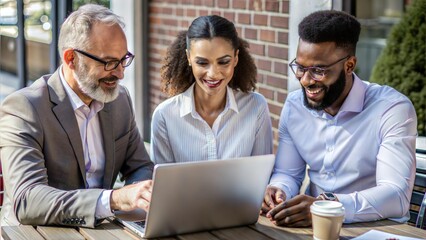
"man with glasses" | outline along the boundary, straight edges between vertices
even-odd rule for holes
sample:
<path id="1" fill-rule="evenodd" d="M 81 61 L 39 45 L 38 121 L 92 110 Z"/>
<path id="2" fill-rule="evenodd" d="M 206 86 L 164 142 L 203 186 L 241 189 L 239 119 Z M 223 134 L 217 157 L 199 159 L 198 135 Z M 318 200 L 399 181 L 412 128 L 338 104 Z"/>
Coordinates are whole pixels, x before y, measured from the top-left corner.
<path id="1" fill-rule="evenodd" d="M 115 210 L 129 211 L 148 208 L 151 195 L 151 180 L 153 168 L 136 124 L 130 97 L 126 89 L 118 83 L 124 76 L 124 69 L 132 63 L 134 55 L 128 51 L 126 39 L 123 29 L 124 25 L 120 18 L 105 7 L 90 4 L 81 7 L 67 18 L 61 28 L 59 39 L 59 48 L 62 64 L 55 73 L 41 77 L 30 86 L 13 93 L 5 99 L 0 109 L 0 132 L 1 162 L 3 169 L 5 189 L 4 205 L 1 214 L 1 225 L 29 224 L 34 225 L 57 225 L 93 227 L 106 217 L 113 216 Z M 119 173 L 126 182 L 126 186 L 111 191 Z"/>
<path id="2" fill-rule="evenodd" d="M 415 110 L 408 98 L 390 87 L 378 85 L 360 80 L 354 72 L 357 61 L 355 54 L 360 31 L 360 24 L 355 18 L 343 12 L 335 11 L 319 11 L 308 15 L 299 25 L 299 41 L 296 58 L 288 64 L 301 85 L 302 89 L 289 93 L 281 114 L 279 126 L 279 144 L 274 171 L 265 195 L 262 210 L 274 224 L 294 227 L 311 225 L 310 205 L 315 201 L 321 199 L 341 202 L 345 209 L 345 222 L 371 221 L 384 218 L 394 218 L 405 222 L 409 217 L 409 205 L 414 182 L 415 170 L 415 146 L 417 122 Z M 307 165 L 310 182 L 305 194 L 299 193 Z"/>

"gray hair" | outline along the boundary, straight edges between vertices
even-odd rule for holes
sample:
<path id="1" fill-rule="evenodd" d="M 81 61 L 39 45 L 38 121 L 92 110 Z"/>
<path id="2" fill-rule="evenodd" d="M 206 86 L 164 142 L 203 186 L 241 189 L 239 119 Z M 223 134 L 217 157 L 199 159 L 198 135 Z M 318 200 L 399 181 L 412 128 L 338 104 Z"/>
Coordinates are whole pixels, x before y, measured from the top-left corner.
<path id="1" fill-rule="evenodd" d="M 91 4 L 87 4 L 80 7 L 69 15 L 62 25 L 59 36 L 58 45 L 58 49 L 62 59 L 62 52 L 66 49 L 71 48 L 85 50 L 90 48 L 90 43 L 89 39 L 92 26 L 96 23 L 100 23 L 105 24 L 112 26 L 117 24 L 124 29 L 125 25 L 121 18 L 115 14 L 109 9 L 105 7 L 99 5 Z"/>

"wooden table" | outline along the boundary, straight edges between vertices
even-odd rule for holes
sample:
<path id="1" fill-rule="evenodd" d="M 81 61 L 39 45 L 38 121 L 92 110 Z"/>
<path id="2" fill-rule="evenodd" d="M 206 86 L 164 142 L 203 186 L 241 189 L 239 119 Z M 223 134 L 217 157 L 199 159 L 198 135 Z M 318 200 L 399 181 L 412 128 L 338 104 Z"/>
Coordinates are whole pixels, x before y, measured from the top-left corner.
<path id="1" fill-rule="evenodd" d="M 132 240 L 141 239 L 117 225 L 106 221 L 95 229 L 81 228 L 48 227 L 44 226 L 39 226 L 35 227 L 26 225 L 18 226 L 2 227 L 1 236 L 6 240 L 11 239 L 15 240 L 28 239 L 34 240 L 43 239 L 91 239 L 110 240 L 108 239 Z M 312 228 L 293 228 L 277 227 L 271 224 L 269 220 L 261 216 L 256 224 L 248 226 L 232 228 L 175 236 L 161 239 L 197 240 L 240 239 L 251 240 L 274 239 L 312 239 Z M 426 230 L 422 230 L 405 224 L 401 224 L 388 220 L 381 221 L 350 224 L 344 224 L 340 234 L 340 239 L 351 239 L 373 229 L 404 236 L 426 239 Z"/>

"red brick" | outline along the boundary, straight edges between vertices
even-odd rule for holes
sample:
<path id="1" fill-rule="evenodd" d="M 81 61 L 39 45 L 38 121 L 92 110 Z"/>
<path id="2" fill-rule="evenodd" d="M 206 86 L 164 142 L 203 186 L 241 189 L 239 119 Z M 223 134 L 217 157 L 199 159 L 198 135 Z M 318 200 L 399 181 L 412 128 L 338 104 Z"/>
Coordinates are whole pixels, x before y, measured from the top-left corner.
<path id="1" fill-rule="evenodd" d="M 226 12 L 223 14 L 223 18 L 224 17 L 230 21 L 233 22 L 235 22 L 235 13 L 233 12 Z"/>
<path id="2" fill-rule="evenodd" d="M 271 19 L 271 26 L 280 28 L 284 29 L 288 29 L 288 17 L 284 17 L 272 16 Z"/>
<path id="3" fill-rule="evenodd" d="M 279 137 L 279 133 L 278 129 L 273 129 L 273 133 L 274 139 L 275 142 L 274 143 L 274 151 L 276 154 L 277 150 L 278 145 L 276 143 L 278 143 Z"/>
<path id="4" fill-rule="evenodd" d="M 266 1 L 265 4 L 265 10 L 271 12 L 279 12 L 280 9 L 279 8 L 280 3 L 277 1 Z"/>
<path id="5" fill-rule="evenodd" d="M 260 33 L 260 40 L 263 41 L 271 42 L 275 42 L 275 31 L 267 30 L 261 30 Z"/>
<path id="6" fill-rule="evenodd" d="M 236 30 L 238 34 L 238 36 L 243 36 L 243 32 L 242 34 L 243 28 L 242 27 L 236 26 Z"/>
<path id="7" fill-rule="evenodd" d="M 162 60 L 162 58 L 158 56 L 159 57 L 154 57 L 152 53 L 149 58 L 151 62 L 152 60 L 153 63 L 157 62 L 161 62 Z"/>
<path id="8" fill-rule="evenodd" d="M 251 18 L 250 14 L 240 13 L 237 15 L 238 19 L 238 23 L 243 24 L 251 24 Z"/>
<path id="9" fill-rule="evenodd" d="M 196 10 L 194 9 L 187 9 L 186 12 L 186 16 L 189 17 L 193 17 L 198 16 L 196 14 Z"/>
<path id="10" fill-rule="evenodd" d="M 275 105 L 275 104 L 270 103 L 268 104 L 269 108 L 271 114 L 274 114 L 279 116 L 281 112 L 282 108 L 282 106 Z"/>
<path id="11" fill-rule="evenodd" d="M 149 21 L 151 25 L 156 24 L 161 24 L 161 20 L 160 18 L 151 16 L 150 18 L 149 16 Z"/>
<path id="12" fill-rule="evenodd" d="M 232 3 L 232 8 L 235 9 L 247 9 L 247 2 L 249 1 L 243 0 L 233 0 Z"/>
<path id="13" fill-rule="evenodd" d="M 277 95 L 277 101 L 281 103 L 284 103 L 286 99 L 287 95 L 287 94 L 282 93 L 278 92 Z"/>
<path id="14" fill-rule="evenodd" d="M 284 78 L 284 76 L 280 77 L 271 76 L 267 76 L 266 79 L 266 84 L 270 86 L 275 87 L 282 89 L 285 89 L 287 86 L 287 82 Z"/>
<path id="15" fill-rule="evenodd" d="M 161 13 L 162 8 L 154 6 L 151 6 L 149 9 L 149 13 L 152 14 L 156 14 Z"/>
<path id="16" fill-rule="evenodd" d="M 258 31 L 256 29 L 246 28 L 244 30 L 243 37 L 246 39 L 252 39 L 257 40 L 258 36 L 257 38 Z"/>
<path id="17" fill-rule="evenodd" d="M 265 60 L 259 59 L 256 64 L 258 68 L 259 69 L 263 70 L 268 71 L 270 72 L 271 70 L 272 64 L 270 60 Z"/>
<path id="18" fill-rule="evenodd" d="M 151 44 L 155 44 L 159 42 L 159 40 L 155 38 L 149 38 L 149 43 Z"/>
<path id="19" fill-rule="evenodd" d="M 263 11 L 262 1 L 260 0 L 253 0 L 255 1 L 250 1 L 249 8 L 249 10 L 256 11 Z"/>
<path id="20" fill-rule="evenodd" d="M 229 8 L 229 0 L 217 0 L 217 4 L 219 8 Z"/>
<path id="21" fill-rule="evenodd" d="M 191 22 L 186 20 L 185 20 L 181 21 L 181 22 L 180 26 L 184 28 L 186 30 L 190 25 L 192 21 L 191 19 Z M 175 34 L 172 36 L 176 36 L 176 34 Z"/>
<path id="22" fill-rule="evenodd" d="M 255 78 L 257 78 L 257 82 L 260 83 L 264 83 L 265 82 L 265 78 L 263 74 L 257 73 L 257 77 Z"/>
<path id="23" fill-rule="evenodd" d="M 282 59 L 286 60 L 288 57 L 288 49 L 283 47 L 268 46 L 268 56 L 270 57 Z"/>
<path id="24" fill-rule="evenodd" d="M 265 46 L 262 44 L 250 43 L 250 53 L 262 56 L 265 56 Z"/>
<path id="25" fill-rule="evenodd" d="M 172 8 L 164 7 L 163 7 L 161 11 L 162 14 L 172 15 L 173 11 L 173 9 Z"/>
<path id="26" fill-rule="evenodd" d="M 183 9 L 179 8 L 177 8 L 176 11 L 176 15 L 179 16 L 183 16 L 183 12 L 184 13 Z"/>
<path id="27" fill-rule="evenodd" d="M 282 4 L 281 7 L 282 5 L 281 10 L 282 8 L 281 13 L 289 13 L 289 1 L 282 1 L 281 4 Z"/>
<path id="28" fill-rule="evenodd" d="M 278 119 L 271 117 L 272 127 L 276 129 L 280 128 L 279 127 L 279 119 Z"/>
<path id="29" fill-rule="evenodd" d="M 149 34 L 157 33 L 158 32 L 158 28 L 153 28 L 151 24 L 151 27 L 149 29 Z"/>
<path id="30" fill-rule="evenodd" d="M 271 90 L 266 88 L 260 87 L 258 88 L 258 92 L 264 96 L 265 98 L 273 100 L 274 96 L 274 91 Z"/>
<path id="31" fill-rule="evenodd" d="M 255 14 L 254 17 L 254 24 L 257 25 L 267 26 L 268 18 L 268 16 L 266 15 Z"/>
<path id="32" fill-rule="evenodd" d="M 162 19 L 162 24 L 165 25 L 174 26 L 178 26 L 178 22 L 174 19 Z"/>
<path id="33" fill-rule="evenodd" d="M 278 32 L 278 43 L 287 44 L 288 44 L 288 33 L 286 32 Z"/>
<path id="34" fill-rule="evenodd" d="M 200 9 L 199 11 L 198 9 L 198 13 L 197 16 L 204 16 L 209 15 L 208 10 Z"/>
<path id="35" fill-rule="evenodd" d="M 287 75 L 288 65 L 284 63 L 280 62 L 274 62 L 274 71 L 272 72 L 284 75 Z"/>
<path id="36" fill-rule="evenodd" d="M 222 16 L 221 11 L 217 10 L 212 10 L 210 13 L 210 15 L 216 15 L 221 16 L 221 14 Z"/>
<path id="37" fill-rule="evenodd" d="M 213 7 L 214 5 L 214 0 L 203 0 L 202 3 L 203 6 L 208 7 Z"/>

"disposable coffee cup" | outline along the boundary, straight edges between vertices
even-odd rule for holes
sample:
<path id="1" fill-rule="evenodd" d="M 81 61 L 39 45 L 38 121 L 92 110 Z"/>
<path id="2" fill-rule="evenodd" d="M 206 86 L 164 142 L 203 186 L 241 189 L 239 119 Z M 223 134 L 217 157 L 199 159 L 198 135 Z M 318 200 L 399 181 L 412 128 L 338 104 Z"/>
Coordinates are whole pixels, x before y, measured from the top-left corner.
<path id="1" fill-rule="evenodd" d="M 312 216 L 313 239 L 317 240 L 334 240 L 339 239 L 341 229 L 344 217 L 345 210 L 341 202 L 333 201 L 322 200 L 320 201 L 316 201 L 311 205 L 310 209 Z"/>

